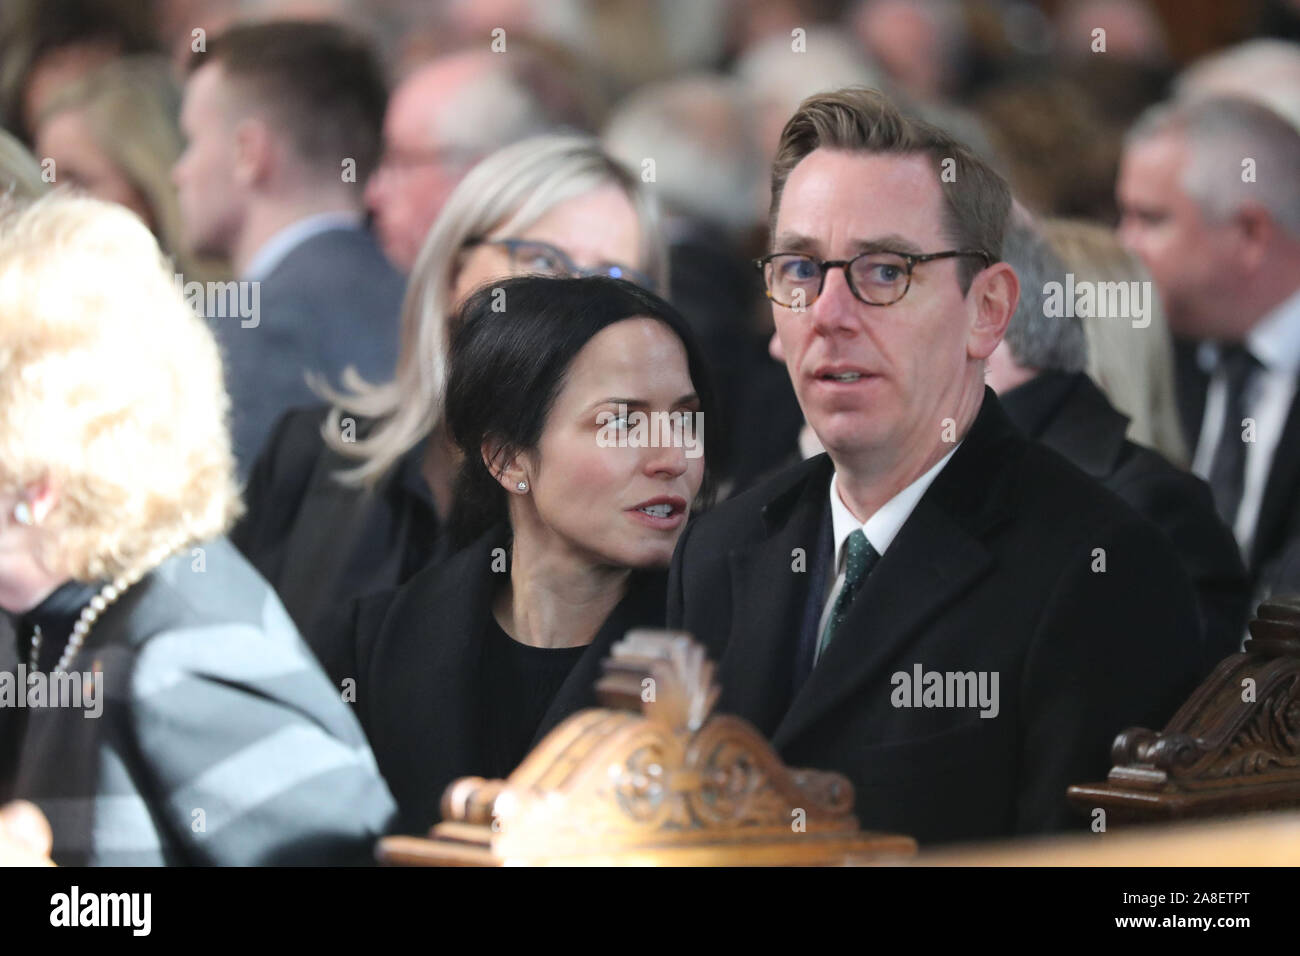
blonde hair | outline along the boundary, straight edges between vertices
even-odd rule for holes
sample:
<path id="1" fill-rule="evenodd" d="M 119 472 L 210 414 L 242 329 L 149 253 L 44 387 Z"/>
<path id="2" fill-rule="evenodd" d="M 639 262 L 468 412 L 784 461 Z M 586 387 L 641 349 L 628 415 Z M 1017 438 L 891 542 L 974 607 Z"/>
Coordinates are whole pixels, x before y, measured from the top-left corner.
<path id="1" fill-rule="evenodd" d="M 1088 375 L 1100 386 L 1115 407 L 1131 419 L 1126 434 L 1133 441 L 1156 449 L 1173 463 L 1186 468 L 1188 458 L 1176 405 L 1172 340 L 1154 282 L 1142 263 L 1122 246 L 1112 230 L 1089 222 L 1056 219 L 1042 222 L 1043 235 L 1076 278 L 1093 282 L 1145 282 L 1151 311 L 1150 325 L 1135 329 L 1130 322 L 1108 317 L 1083 317 L 1083 325 L 1088 344 Z"/>
<path id="2" fill-rule="evenodd" d="M 43 560 L 51 570 L 85 582 L 146 570 L 167 548 L 178 549 L 224 533 L 241 511 L 227 424 L 228 403 L 216 341 L 203 320 L 187 307 L 153 235 L 134 214 L 113 204 L 57 191 L 0 219 L 0 487 L 15 492 L 47 479 L 59 493 L 56 504 L 43 524 L 47 545 Z"/>
<path id="3" fill-rule="evenodd" d="M 40 166 L 20 141 L 0 128 L 0 201 L 10 198 L 19 200 L 36 198 L 47 190 L 47 185 L 42 178 Z"/>
<path id="4" fill-rule="evenodd" d="M 582 135 L 547 135 L 527 139 L 501 149 L 478 164 L 455 189 L 428 234 L 413 267 L 402 308 L 400 352 L 394 381 L 371 386 L 350 368 L 343 375 L 344 392 L 336 392 L 314 377 L 313 388 L 333 405 L 321 433 L 329 448 L 363 463 L 338 473 L 338 481 L 356 487 L 375 482 L 402 456 L 442 423 L 448 341 L 447 322 L 454 307 L 453 287 L 460 254 L 468 240 L 500 231 L 515 232 L 529 227 L 557 205 L 611 183 L 623 189 L 636 211 L 641 228 L 642 271 L 655 281 L 660 296 L 667 293 L 667 255 L 657 203 L 632 174 L 604 152 L 596 138 Z M 350 414 L 378 420 L 369 434 L 355 441 L 345 440 L 342 418 Z"/>
<path id="5" fill-rule="evenodd" d="M 187 280 L 205 281 L 225 271 L 212 262 L 199 263 L 187 251 L 183 237 L 183 220 L 176 189 L 171 179 L 171 170 L 185 147 L 179 126 L 180 92 L 164 59 L 154 57 L 134 57 L 114 61 L 60 90 L 38 117 L 38 126 L 65 112 L 81 112 L 98 147 L 142 197 L 151 217 L 150 225 L 166 253 L 172 257 Z"/>

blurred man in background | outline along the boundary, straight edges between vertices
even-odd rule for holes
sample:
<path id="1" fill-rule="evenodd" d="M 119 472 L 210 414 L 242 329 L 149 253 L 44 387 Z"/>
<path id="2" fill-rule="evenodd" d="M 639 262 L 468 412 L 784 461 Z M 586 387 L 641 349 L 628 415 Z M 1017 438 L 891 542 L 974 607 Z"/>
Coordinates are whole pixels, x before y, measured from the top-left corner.
<path id="1" fill-rule="evenodd" d="M 954 0 L 861 0 L 847 13 L 847 18 L 862 47 L 887 73 L 893 86 L 901 93 L 921 102 L 943 101 L 955 91 L 967 67 L 969 39 L 962 5 Z"/>
<path id="2" fill-rule="evenodd" d="M 989 357 L 987 383 L 997 393 L 1008 416 L 1025 434 L 1058 453 L 1098 481 L 1163 531 L 1196 589 L 1206 635 L 1207 671 L 1223 657 L 1239 650 L 1245 631 L 1249 585 L 1234 539 L 1216 513 L 1210 490 L 1201 479 L 1171 464 L 1156 452 L 1125 437 L 1128 421 L 1087 374 L 1088 344 L 1082 320 L 1077 315 L 1051 316 L 1044 307 L 1049 283 L 1064 283 L 1066 269 L 1023 209 L 1016 209 L 1004 240 L 1003 256 L 1020 278 L 1021 294 L 1003 340 Z"/>
<path id="3" fill-rule="evenodd" d="M 398 342 L 397 324 L 404 283 L 363 225 L 363 185 L 378 161 L 386 88 L 378 65 L 364 41 L 334 24 L 280 22 L 236 27 L 209 42 L 207 53 L 198 56 L 186 87 L 180 125 L 189 143 L 174 169 L 189 244 L 197 254 L 228 258 L 239 282 L 239 314 L 229 315 L 230 296 L 217 296 L 223 314 L 209 315 L 225 353 L 236 454 L 244 474 L 278 416 L 290 407 L 314 401 L 306 375 L 315 372 L 337 387 L 345 368 L 352 365 L 368 381 L 386 380 L 393 371 Z"/>
<path id="4" fill-rule="evenodd" d="M 432 224 L 453 189 L 479 159 L 512 142 L 566 126 L 586 128 L 576 99 L 536 55 L 522 49 L 502 57 L 485 48 L 441 57 L 414 71 L 393 93 L 383 127 L 383 155 L 366 188 L 365 199 L 384 250 L 393 266 L 408 274 Z"/>
<path id="5" fill-rule="evenodd" d="M 1300 132 L 1272 110 L 1247 100 L 1222 98 L 1154 107 L 1129 132 L 1117 187 L 1123 239 L 1148 266 L 1163 298 L 1172 331 L 1185 340 L 1179 356 L 1179 404 L 1194 470 L 1209 482 L 1219 514 L 1234 531 L 1260 598 L 1283 585 L 1300 585 L 1279 580 L 1277 567 L 1282 555 L 1300 541 L 1300 219 Z"/>

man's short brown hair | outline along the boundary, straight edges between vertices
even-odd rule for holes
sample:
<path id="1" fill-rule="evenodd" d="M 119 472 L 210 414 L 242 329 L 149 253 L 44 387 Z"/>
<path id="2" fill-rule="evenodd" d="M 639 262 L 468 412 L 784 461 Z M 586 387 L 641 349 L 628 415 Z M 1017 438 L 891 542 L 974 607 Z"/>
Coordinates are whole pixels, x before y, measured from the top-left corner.
<path id="1" fill-rule="evenodd" d="M 207 50 L 192 57 L 190 72 L 209 62 L 219 63 L 244 102 L 252 102 L 269 111 L 279 128 L 285 132 L 299 156 L 317 170 L 339 176 L 344 159 L 355 160 L 357 181 L 364 182 L 377 165 L 382 147 L 382 125 L 387 103 L 387 87 L 383 72 L 368 41 L 362 36 L 340 25 L 326 22 L 274 21 L 237 25 L 208 41 Z"/>
<path id="2" fill-rule="evenodd" d="M 930 158 L 944 195 L 944 226 L 956 248 L 986 253 L 993 261 L 999 260 L 1011 205 L 1010 189 L 1000 175 L 973 151 L 936 126 L 904 115 L 880 92 L 864 88 L 849 88 L 816 94 L 804 100 L 784 127 L 773 163 L 770 224 L 774 231 L 783 190 L 793 168 L 818 147 L 853 152 L 903 155 L 922 154 Z M 959 275 L 963 292 L 968 291 L 972 279 L 985 266 L 976 258 L 961 259 Z"/>

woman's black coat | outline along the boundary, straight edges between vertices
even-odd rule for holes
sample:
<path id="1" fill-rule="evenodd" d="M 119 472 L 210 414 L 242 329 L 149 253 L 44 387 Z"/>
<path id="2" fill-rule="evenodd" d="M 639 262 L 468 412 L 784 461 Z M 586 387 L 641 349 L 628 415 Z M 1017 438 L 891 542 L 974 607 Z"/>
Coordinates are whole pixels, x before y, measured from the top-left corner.
<path id="1" fill-rule="evenodd" d="M 485 637 L 496 589 L 504 583 L 504 559 L 508 545 L 508 531 L 499 527 L 440 565 L 419 572 L 402 588 L 355 602 L 325 654 L 332 661 L 336 683 L 355 677 L 355 706 L 383 774 L 397 800 L 405 832 L 422 833 L 439 820 L 442 792 L 457 778 L 468 775 L 491 776 L 483 720 L 494 693 L 484 674 Z M 637 571 L 632 573 L 624 599 L 616 606 L 556 694 L 534 735 L 533 746 L 568 716 L 597 703 L 593 687 L 612 644 L 633 628 L 664 626 L 666 571 Z"/>

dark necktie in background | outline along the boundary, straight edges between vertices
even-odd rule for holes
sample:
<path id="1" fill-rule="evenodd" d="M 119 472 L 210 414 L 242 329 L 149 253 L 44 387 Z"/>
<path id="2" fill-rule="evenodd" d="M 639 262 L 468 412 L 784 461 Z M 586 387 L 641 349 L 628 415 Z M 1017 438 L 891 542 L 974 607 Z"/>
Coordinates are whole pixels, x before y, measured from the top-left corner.
<path id="1" fill-rule="evenodd" d="M 1230 528 L 1234 525 L 1243 492 L 1246 450 L 1242 421 L 1246 417 L 1244 395 L 1252 373 L 1262 365 L 1242 344 L 1221 347 L 1219 365 L 1223 371 L 1226 384 L 1226 399 L 1223 426 L 1211 462 L 1208 479 L 1217 510 L 1224 521 Z"/>
<path id="2" fill-rule="evenodd" d="M 818 660 L 833 639 L 837 629 L 844 619 L 854 596 L 880 557 L 860 528 L 851 533 L 847 539 L 845 580 L 842 588 L 837 596 L 820 641 Z"/>

